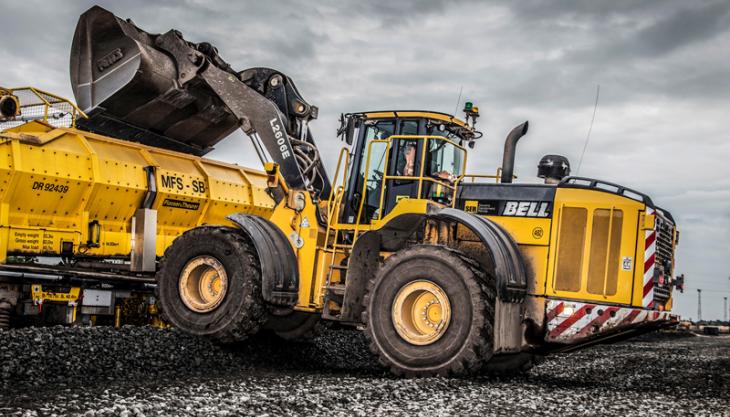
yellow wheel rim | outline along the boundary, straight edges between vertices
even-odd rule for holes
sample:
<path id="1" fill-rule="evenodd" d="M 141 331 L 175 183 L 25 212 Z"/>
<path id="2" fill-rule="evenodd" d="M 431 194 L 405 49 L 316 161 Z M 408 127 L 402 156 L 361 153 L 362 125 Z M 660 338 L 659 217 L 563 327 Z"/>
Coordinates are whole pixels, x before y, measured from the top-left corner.
<path id="1" fill-rule="evenodd" d="M 223 266 L 218 260 L 210 256 L 200 256 L 193 259 L 186 264 L 180 276 L 179 285 L 179 291 L 181 299 L 186 306 L 193 311 L 200 313 L 205 313 L 213 310 L 218 307 L 225 297 L 228 285 L 228 280 L 227 275 Z"/>
<path id="2" fill-rule="evenodd" d="M 447 330 L 450 320 L 451 311 L 449 299 L 441 287 L 429 280 L 417 280 L 409 283 L 400 289 L 394 300 L 392 308 L 392 320 L 398 334 L 409 343 L 416 345 L 427 345 L 435 342 L 441 338 Z"/>

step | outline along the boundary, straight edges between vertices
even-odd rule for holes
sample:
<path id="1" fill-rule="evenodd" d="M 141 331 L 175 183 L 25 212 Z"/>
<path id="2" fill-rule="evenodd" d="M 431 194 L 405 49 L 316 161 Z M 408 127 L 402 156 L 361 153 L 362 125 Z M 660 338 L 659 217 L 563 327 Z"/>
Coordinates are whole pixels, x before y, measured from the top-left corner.
<path id="1" fill-rule="evenodd" d="M 331 293 L 335 295 L 342 296 L 345 294 L 346 285 L 334 284 L 333 284 L 326 287 L 328 293 Z"/>

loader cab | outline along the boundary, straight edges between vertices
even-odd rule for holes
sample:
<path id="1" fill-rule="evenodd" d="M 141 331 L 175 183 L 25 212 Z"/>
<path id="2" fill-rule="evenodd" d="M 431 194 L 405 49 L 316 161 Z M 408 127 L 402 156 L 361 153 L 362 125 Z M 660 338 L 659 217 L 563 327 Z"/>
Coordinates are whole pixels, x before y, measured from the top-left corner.
<path id="1" fill-rule="evenodd" d="M 406 198 L 423 198 L 450 205 L 454 195 L 454 180 L 464 173 L 466 161 L 465 145 L 472 144 L 476 137 L 475 130 L 464 122 L 448 114 L 420 111 L 389 111 L 349 114 L 343 122 L 343 135 L 350 135 L 351 153 L 350 172 L 346 189 L 341 221 L 350 224 L 358 223 L 365 224 L 381 218 L 393 209 L 400 200 Z"/>

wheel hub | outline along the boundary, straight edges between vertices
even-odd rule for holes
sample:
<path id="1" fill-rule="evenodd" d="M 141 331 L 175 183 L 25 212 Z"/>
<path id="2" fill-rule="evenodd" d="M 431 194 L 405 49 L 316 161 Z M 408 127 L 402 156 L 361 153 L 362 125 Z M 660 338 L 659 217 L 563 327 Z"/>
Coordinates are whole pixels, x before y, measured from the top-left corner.
<path id="1" fill-rule="evenodd" d="M 400 289 L 395 298 L 392 308 L 392 320 L 398 334 L 409 343 L 416 345 L 427 345 L 435 342 L 442 337 L 449 325 L 451 311 L 449 299 L 441 287 L 429 280 L 418 280 L 409 283 Z"/>
<path id="2" fill-rule="evenodd" d="M 185 266 L 180 276 L 179 285 L 179 291 L 181 299 L 186 306 L 193 311 L 200 313 L 205 313 L 213 310 L 218 307 L 225 297 L 228 285 L 228 278 L 224 267 L 215 257 L 205 255 L 197 257 L 189 261 Z"/>

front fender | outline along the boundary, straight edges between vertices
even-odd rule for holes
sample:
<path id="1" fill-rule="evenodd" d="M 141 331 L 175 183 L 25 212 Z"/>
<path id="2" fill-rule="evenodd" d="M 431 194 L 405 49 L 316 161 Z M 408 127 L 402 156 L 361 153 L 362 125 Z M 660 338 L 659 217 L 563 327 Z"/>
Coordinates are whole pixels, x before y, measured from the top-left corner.
<path id="1" fill-rule="evenodd" d="M 260 265 L 262 281 L 261 285 L 263 298 L 266 302 L 280 306 L 293 307 L 298 301 L 299 278 L 297 258 L 288 240 L 276 225 L 268 220 L 258 216 L 239 213 L 228 215 L 228 219 L 238 225 L 242 232 L 246 234 L 254 245 Z"/>

